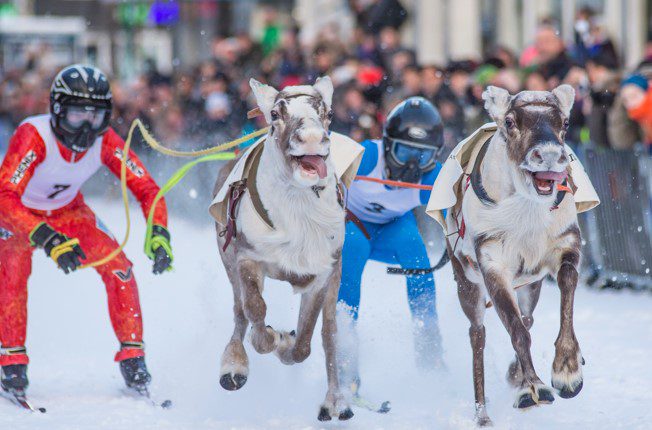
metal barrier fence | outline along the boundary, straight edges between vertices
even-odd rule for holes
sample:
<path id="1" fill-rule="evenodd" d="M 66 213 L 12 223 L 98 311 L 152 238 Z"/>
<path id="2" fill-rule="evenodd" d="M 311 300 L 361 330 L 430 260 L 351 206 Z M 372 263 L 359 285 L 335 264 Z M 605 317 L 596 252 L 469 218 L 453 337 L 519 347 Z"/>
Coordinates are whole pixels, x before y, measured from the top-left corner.
<path id="1" fill-rule="evenodd" d="M 601 205 L 586 214 L 582 219 L 584 236 L 587 243 L 586 255 L 589 262 L 596 270 L 595 284 L 600 286 L 609 285 L 618 287 L 627 286 L 639 289 L 647 288 L 652 290 L 652 196 L 650 192 L 652 179 L 652 159 L 645 152 L 619 151 L 599 149 L 588 149 L 582 154 L 585 167 L 601 200 Z"/>

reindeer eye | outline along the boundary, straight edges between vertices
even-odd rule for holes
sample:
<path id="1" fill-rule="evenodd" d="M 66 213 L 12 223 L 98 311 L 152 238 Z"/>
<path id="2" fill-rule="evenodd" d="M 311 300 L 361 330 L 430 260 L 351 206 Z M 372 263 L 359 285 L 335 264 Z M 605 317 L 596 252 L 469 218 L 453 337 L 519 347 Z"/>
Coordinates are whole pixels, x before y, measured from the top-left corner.
<path id="1" fill-rule="evenodd" d="M 563 121 L 563 125 L 562 127 L 564 131 L 568 130 L 569 126 L 569 121 L 570 120 L 566 119 Z"/>
<path id="2" fill-rule="evenodd" d="M 515 127 L 515 123 L 513 119 L 511 118 L 506 118 L 505 120 L 505 124 L 506 128 L 511 130 L 512 129 Z"/>
<path id="3" fill-rule="evenodd" d="M 334 115 L 333 111 L 331 110 L 329 110 L 327 114 L 327 116 L 328 120 L 332 120 Z"/>
<path id="4" fill-rule="evenodd" d="M 279 115 L 277 111 L 273 110 L 272 110 L 270 114 L 272 121 L 275 121 L 279 119 Z"/>

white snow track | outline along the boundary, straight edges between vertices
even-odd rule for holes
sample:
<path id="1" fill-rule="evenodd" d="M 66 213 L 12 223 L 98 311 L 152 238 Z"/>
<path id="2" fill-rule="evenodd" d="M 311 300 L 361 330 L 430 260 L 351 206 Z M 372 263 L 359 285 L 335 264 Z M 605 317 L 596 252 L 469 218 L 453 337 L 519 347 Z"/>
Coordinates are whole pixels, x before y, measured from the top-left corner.
<path id="1" fill-rule="evenodd" d="M 0 398 L 0 428 L 13 430 L 32 429 L 136 429 L 140 430 L 267 429 L 475 429 L 468 322 L 461 312 L 449 265 L 436 274 L 438 301 L 447 370 L 421 375 L 414 364 L 411 330 L 403 277 L 385 275 L 385 264 L 369 263 L 365 275 L 359 326 L 361 343 L 362 393 L 371 399 L 390 399 L 393 410 L 385 415 L 356 408 L 354 418 L 346 423 L 322 424 L 315 419 L 325 383 L 320 336 L 314 338 L 311 357 L 303 363 L 288 368 L 271 355 L 250 354 L 251 369 L 246 386 L 238 392 L 226 392 L 219 384 L 220 355 L 232 332 L 232 293 L 219 258 L 213 230 L 207 214 L 205 227 L 199 228 L 173 217 L 170 224 L 175 255 L 174 272 L 155 277 L 141 247 L 145 221 L 134 215 L 133 235 L 126 252 L 135 264 L 144 316 L 148 366 L 153 376 L 152 394 L 158 398 L 170 398 L 175 404 L 167 411 L 122 394 L 123 382 L 113 356 L 118 345 L 110 326 L 103 287 L 95 271 L 87 270 L 65 276 L 39 251 L 35 253 L 33 273 L 30 282 L 28 349 L 31 358 L 29 400 L 48 409 L 48 414 L 32 414 Z M 487 311 L 486 390 L 495 429 L 648 429 L 652 420 L 652 372 L 649 367 L 652 354 L 652 295 L 627 292 L 596 292 L 580 286 L 576 298 L 575 327 L 586 363 L 583 369 L 584 388 L 576 398 L 567 400 L 557 397 L 555 403 L 522 411 L 512 408 L 515 392 L 503 378 L 515 353 L 493 309 Z M 534 363 L 545 384 L 549 384 L 559 321 L 558 288 L 548 283 L 543 289 L 532 332 Z M 294 304 L 285 312 L 268 312 L 270 326 L 288 330 L 295 325 L 300 301 L 288 288 L 267 288 L 264 295 L 270 308 Z M 119 205 L 90 200 L 100 217 L 120 236 L 125 223 Z"/>

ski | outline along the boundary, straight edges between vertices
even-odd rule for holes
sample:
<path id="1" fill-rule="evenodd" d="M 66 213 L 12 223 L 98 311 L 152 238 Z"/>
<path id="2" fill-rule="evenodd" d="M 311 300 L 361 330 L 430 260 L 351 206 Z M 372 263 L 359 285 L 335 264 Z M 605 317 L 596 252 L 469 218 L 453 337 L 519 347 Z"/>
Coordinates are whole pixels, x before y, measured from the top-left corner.
<path id="1" fill-rule="evenodd" d="M 0 391 L 4 397 L 16 405 L 24 409 L 34 412 L 46 413 L 47 411 L 44 407 L 34 407 L 29 400 L 28 400 L 24 391 L 8 391 L 4 389 Z"/>
<path id="2" fill-rule="evenodd" d="M 167 409 L 171 408 L 172 404 L 171 400 L 167 399 L 161 402 L 153 398 L 148 388 L 145 387 L 141 388 L 130 388 L 126 389 L 127 394 L 133 397 L 141 399 L 148 403 L 152 406 L 159 407 L 163 409 Z"/>
<path id="3" fill-rule="evenodd" d="M 385 401 L 379 404 L 370 401 L 357 394 L 352 397 L 352 402 L 353 406 L 364 409 L 374 412 L 384 414 L 390 412 L 391 408 L 391 404 L 390 401 Z"/>

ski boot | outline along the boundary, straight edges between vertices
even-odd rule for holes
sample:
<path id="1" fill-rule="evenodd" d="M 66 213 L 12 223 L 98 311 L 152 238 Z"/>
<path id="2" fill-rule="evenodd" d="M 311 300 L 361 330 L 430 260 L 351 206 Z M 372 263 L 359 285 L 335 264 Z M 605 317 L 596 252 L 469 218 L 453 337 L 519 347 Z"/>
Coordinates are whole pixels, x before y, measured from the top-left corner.
<path id="1" fill-rule="evenodd" d="M 120 361 L 120 370 L 123 377 L 128 388 L 134 389 L 139 392 L 146 392 L 148 386 L 151 381 L 151 376 L 147 369 L 144 358 L 143 356 L 139 357 L 131 358 Z"/>
<path id="2" fill-rule="evenodd" d="M 24 393 L 29 384 L 27 376 L 27 365 L 23 364 L 15 364 L 13 365 L 6 365 L 1 368 L 0 377 L 0 385 L 2 389 L 13 394 L 19 393 Z"/>

